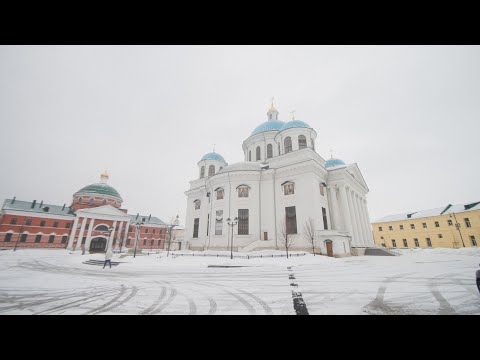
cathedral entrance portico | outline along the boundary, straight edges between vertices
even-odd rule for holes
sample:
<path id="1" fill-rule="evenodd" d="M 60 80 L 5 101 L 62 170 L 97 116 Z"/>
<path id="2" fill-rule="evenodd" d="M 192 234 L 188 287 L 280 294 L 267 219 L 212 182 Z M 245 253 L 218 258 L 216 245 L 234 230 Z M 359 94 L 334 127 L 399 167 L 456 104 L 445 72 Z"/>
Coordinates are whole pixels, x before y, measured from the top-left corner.
<path id="1" fill-rule="evenodd" d="M 108 238 L 104 237 L 97 236 L 91 240 L 91 242 L 89 250 L 90 253 L 94 253 L 105 252 L 106 250 L 107 239 Z"/>

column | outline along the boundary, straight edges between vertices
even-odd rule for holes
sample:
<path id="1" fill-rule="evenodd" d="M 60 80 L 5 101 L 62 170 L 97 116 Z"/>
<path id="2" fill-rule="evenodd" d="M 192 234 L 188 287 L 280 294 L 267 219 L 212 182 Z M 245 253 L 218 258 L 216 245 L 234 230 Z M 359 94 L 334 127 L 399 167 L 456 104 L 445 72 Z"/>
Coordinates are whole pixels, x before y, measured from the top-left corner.
<path id="1" fill-rule="evenodd" d="M 120 222 L 119 229 L 117 235 L 117 239 L 115 245 L 115 250 L 119 250 L 119 245 L 121 241 L 121 233 L 123 226 L 123 222 Z"/>
<path id="2" fill-rule="evenodd" d="M 85 245 L 85 249 L 88 253 L 89 252 L 91 241 L 91 236 L 94 226 L 95 219 L 91 219 L 90 223 L 89 224 L 89 229 L 88 229 L 86 241 Z"/>
<path id="3" fill-rule="evenodd" d="M 337 229 L 338 225 L 337 226 L 338 219 L 335 213 L 334 212 L 333 199 L 334 195 L 333 194 L 332 188 L 333 187 L 330 186 L 326 187 L 327 193 L 327 197 L 329 206 L 330 220 L 330 226 L 329 228 L 333 230 Z"/>
<path id="4" fill-rule="evenodd" d="M 357 209 L 357 212 L 359 224 L 359 229 L 361 233 L 361 242 L 363 246 L 366 246 L 366 230 L 365 223 L 363 215 L 363 210 L 360 204 L 360 198 L 358 194 L 355 194 L 355 201 Z"/>
<path id="5" fill-rule="evenodd" d="M 340 214 L 339 207 L 339 203 L 337 197 L 337 186 L 332 186 L 331 189 L 332 203 L 335 221 L 334 220 L 335 226 L 335 230 L 340 230 L 345 229 L 345 227 L 343 223 Z"/>
<path id="6" fill-rule="evenodd" d="M 83 219 L 79 235 L 78 236 L 77 244 L 76 245 L 75 250 L 81 250 L 82 240 L 85 228 L 87 221 L 87 217 L 83 218 Z"/>
<path id="7" fill-rule="evenodd" d="M 73 244 L 76 232 L 76 229 L 78 225 L 79 217 L 76 217 L 74 221 L 74 222 L 70 236 L 67 248 L 69 250 L 73 250 Z"/>
<path id="8" fill-rule="evenodd" d="M 342 217 L 344 228 L 344 230 L 349 231 L 353 239 L 353 231 L 351 219 L 350 210 L 348 205 L 348 201 L 347 192 L 345 185 L 342 185 L 339 192 L 340 196 L 341 205 L 342 211 Z"/>
<path id="9" fill-rule="evenodd" d="M 366 198 L 365 200 L 364 198 L 362 202 L 364 210 L 364 215 L 366 220 L 368 233 L 367 236 L 367 245 L 370 246 L 375 246 L 374 240 L 373 239 L 373 235 L 372 228 L 369 216 L 367 204 Z"/>
<path id="10" fill-rule="evenodd" d="M 123 251 L 125 248 L 126 247 L 126 243 L 128 235 L 128 232 L 130 224 L 127 220 L 127 222 L 125 222 L 125 228 L 124 237 L 120 251 Z"/>
<path id="11" fill-rule="evenodd" d="M 357 220 L 356 219 L 352 196 L 352 190 L 349 188 L 347 191 L 347 198 L 350 212 L 352 225 L 354 240 L 353 242 L 355 246 L 359 246 L 359 237 Z"/>
<path id="12" fill-rule="evenodd" d="M 117 222 L 118 221 L 114 221 L 113 226 L 112 224 L 113 229 L 108 240 L 107 246 L 107 250 L 111 250 L 112 248 L 113 241 L 115 233 L 115 230 Z"/>

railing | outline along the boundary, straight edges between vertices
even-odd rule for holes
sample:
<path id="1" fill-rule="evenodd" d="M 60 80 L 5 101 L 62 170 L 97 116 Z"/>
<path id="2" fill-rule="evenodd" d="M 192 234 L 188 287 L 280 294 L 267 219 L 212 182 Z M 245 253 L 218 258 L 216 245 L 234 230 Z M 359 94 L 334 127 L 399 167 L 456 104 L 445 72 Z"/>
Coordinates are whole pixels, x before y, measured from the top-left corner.
<path id="1" fill-rule="evenodd" d="M 208 257 L 225 257 L 230 258 L 231 254 L 199 254 L 191 253 L 193 254 L 183 253 L 176 253 L 172 254 L 173 259 L 174 258 L 178 256 L 187 256 Z M 266 258 L 285 257 L 288 255 L 284 254 L 273 254 L 269 255 L 265 254 L 266 255 L 260 254 L 262 255 L 233 255 L 234 258 L 250 259 L 255 258 Z M 292 257 L 304 256 L 308 254 L 309 253 L 293 253 L 295 254 L 290 254 L 287 256 Z"/>

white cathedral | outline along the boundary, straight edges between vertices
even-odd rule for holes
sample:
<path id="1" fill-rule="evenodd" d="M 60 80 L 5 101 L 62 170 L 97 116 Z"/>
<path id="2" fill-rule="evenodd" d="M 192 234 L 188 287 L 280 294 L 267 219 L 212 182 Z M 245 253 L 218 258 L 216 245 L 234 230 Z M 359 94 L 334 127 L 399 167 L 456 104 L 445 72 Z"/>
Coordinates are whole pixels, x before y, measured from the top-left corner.
<path id="1" fill-rule="evenodd" d="M 307 228 L 314 229 L 315 249 L 331 256 L 347 256 L 351 254 L 362 254 L 366 248 L 375 246 L 368 213 L 366 195 L 369 190 L 356 163 L 347 165 L 341 160 L 332 158 L 326 161 L 315 151 L 315 140 L 317 135 L 314 129 L 305 122 L 293 119 L 287 122 L 278 120 L 278 113 L 273 104 L 267 113 L 268 120 L 256 127 L 242 145 L 245 161 L 229 165 L 220 154 L 213 152 L 204 155 L 198 163 L 199 178 L 190 182 L 190 189 L 185 192 L 188 198 L 185 231 L 185 246 L 191 250 L 230 250 L 244 252 L 267 249 L 284 250 L 282 233 L 286 232 L 293 243 L 289 250 L 312 251 L 312 247 L 305 235 Z M 228 222 L 237 224 L 229 227 Z"/>

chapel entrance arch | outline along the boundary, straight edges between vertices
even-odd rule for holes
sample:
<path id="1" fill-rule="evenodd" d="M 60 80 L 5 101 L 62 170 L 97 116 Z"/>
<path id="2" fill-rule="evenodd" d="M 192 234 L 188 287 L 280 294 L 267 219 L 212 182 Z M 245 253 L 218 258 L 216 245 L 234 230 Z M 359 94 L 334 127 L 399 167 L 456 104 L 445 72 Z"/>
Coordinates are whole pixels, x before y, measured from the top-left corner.
<path id="1" fill-rule="evenodd" d="M 94 253 L 105 252 L 106 250 L 107 239 L 105 237 L 97 236 L 91 240 L 90 249 L 89 248 L 90 253 Z"/>

